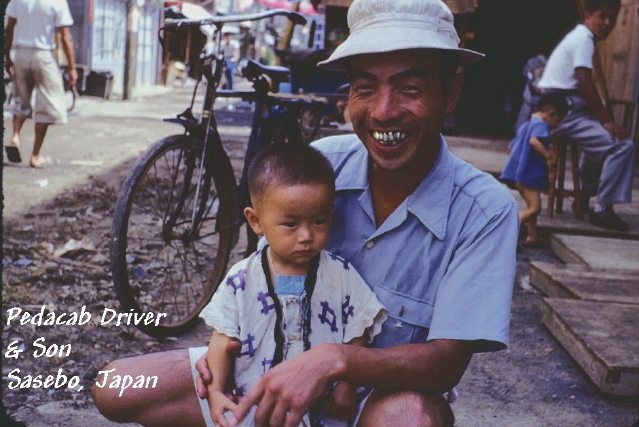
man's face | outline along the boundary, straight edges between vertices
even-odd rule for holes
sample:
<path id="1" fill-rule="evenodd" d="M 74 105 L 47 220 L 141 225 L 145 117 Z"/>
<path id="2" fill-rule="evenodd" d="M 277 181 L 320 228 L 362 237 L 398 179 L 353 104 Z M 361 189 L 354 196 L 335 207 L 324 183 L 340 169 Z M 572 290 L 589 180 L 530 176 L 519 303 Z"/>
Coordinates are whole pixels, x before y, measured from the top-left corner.
<path id="1" fill-rule="evenodd" d="M 444 116 L 454 109 L 461 87 L 461 79 L 456 77 L 448 88 L 443 88 L 440 73 L 440 53 L 430 50 L 408 50 L 377 54 L 369 54 L 353 57 L 349 70 L 351 85 L 349 96 L 349 108 L 355 132 L 365 145 L 373 162 L 373 169 L 385 172 L 427 172 L 436 158 L 439 146 L 439 136 Z"/>
<path id="2" fill-rule="evenodd" d="M 614 28 L 616 24 L 619 9 L 608 7 L 604 7 L 595 11 L 591 12 L 586 11 L 584 23 L 594 35 L 596 40 L 603 40 L 607 38 Z"/>

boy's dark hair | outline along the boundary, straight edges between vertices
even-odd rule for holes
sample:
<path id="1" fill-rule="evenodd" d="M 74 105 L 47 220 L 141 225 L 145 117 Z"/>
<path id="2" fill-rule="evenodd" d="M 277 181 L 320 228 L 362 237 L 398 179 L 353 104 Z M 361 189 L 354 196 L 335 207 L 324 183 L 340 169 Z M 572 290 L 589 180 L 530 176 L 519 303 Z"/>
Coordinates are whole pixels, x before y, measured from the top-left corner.
<path id="1" fill-rule="evenodd" d="M 297 144 L 285 144 L 281 143 L 270 146 L 258 153 L 251 163 L 248 170 L 248 182 L 251 199 L 254 204 L 261 198 L 269 186 L 279 185 L 290 186 L 305 184 L 318 184 L 325 185 L 333 191 L 335 190 L 335 177 L 333 169 L 326 157 L 316 149 L 307 145 Z"/>
<path id="2" fill-rule="evenodd" d="M 604 8 L 607 7 L 618 10 L 621 8 L 621 0 L 585 0 L 585 10 L 591 13 Z"/>
<path id="3" fill-rule="evenodd" d="M 559 93 L 551 93 L 542 95 L 538 102 L 537 111 L 545 111 L 549 109 L 555 109 L 559 115 L 563 117 L 567 115 L 568 109 L 568 104 L 566 100 L 565 96 Z"/>

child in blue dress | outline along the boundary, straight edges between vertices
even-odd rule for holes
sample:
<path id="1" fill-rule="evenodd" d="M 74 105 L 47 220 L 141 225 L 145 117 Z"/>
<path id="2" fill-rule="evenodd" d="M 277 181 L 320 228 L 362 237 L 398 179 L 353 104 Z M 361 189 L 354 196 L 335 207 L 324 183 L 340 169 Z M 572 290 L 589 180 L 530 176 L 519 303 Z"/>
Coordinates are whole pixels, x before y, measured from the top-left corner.
<path id="1" fill-rule="evenodd" d="M 527 237 L 522 246 L 535 247 L 543 243 L 537 231 L 537 218 L 541 210 L 541 201 L 540 192 L 549 188 L 549 167 L 555 164 L 552 151 L 548 148 L 551 129 L 555 129 L 567 113 L 568 107 L 565 97 L 557 93 L 550 93 L 542 96 L 539 101 L 537 109 L 530 119 L 519 127 L 516 135 L 509 145 L 509 156 L 500 178 L 504 182 L 510 187 L 517 189 L 525 201 L 527 207 L 519 213 L 520 223 L 527 226 Z"/>

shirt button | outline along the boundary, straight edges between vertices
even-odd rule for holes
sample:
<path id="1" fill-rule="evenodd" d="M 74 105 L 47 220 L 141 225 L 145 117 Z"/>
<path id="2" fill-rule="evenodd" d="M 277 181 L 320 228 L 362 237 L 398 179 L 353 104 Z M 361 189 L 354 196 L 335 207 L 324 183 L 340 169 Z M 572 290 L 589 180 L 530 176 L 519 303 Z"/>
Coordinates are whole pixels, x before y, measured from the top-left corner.
<path id="1" fill-rule="evenodd" d="M 366 247 L 369 249 L 371 249 L 374 245 L 375 244 L 373 240 L 371 240 L 366 243 Z"/>

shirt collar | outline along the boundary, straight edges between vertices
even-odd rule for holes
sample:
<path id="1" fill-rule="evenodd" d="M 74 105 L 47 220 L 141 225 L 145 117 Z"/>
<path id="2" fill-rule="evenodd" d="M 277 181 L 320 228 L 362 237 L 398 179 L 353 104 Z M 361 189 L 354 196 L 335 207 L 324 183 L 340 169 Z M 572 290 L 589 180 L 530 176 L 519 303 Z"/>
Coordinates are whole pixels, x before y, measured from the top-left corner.
<path id="1" fill-rule="evenodd" d="M 440 134 L 440 150 L 432 169 L 409 198 L 406 205 L 408 210 L 427 228 L 440 240 L 444 239 L 447 226 L 453 183 L 452 156 L 443 137 Z M 349 159 L 336 179 L 336 191 L 351 190 L 359 190 L 364 191 L 368 186 L 368 163 L 369 157 L 364 145 L 362 144 L 355 154 Z"/>

